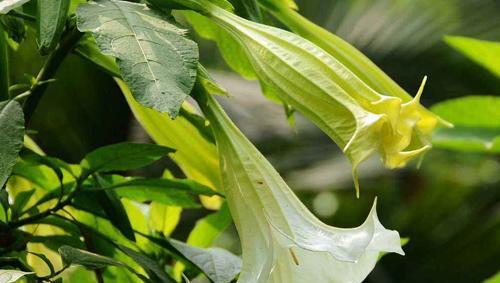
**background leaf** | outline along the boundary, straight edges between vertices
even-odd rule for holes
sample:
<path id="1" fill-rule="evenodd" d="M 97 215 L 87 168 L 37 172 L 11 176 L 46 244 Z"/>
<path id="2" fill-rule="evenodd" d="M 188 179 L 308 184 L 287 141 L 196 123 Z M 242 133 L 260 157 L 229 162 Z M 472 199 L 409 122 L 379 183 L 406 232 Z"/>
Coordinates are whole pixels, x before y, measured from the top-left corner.
<path id="1" fill-rule="evenodd" d="M 0 158 L 0 187 L 2 187 L 11 173 L 12 169 L 15 164 L 18 153 L 21 149 L 23 144 L 24 128 L 24 121 L 22 109 L 18 102 L 14 101 L 4 101 L 0 103 Z"/>
<path id="2" fill-rule="evenodd" d="M 481 65 L 489 70 L 494 74 L 500 78 L 500 42 L 496 42 L 476 39 L 466 37 L 452 36 L 446 36 L 445 41 L 452 47 L 458 51 L 462 53 L 468 57 L 472 60 Z"/>
<path id="3" fill-rule="evenodd" d="M 82 5 L 77 9 L 78 21 L 78 28 L 82 31 L 91 31 L 94 35 L 98 45 L 104 54 L 118 58 L 117 62 L 120 67 L 123 79 L 131 88 L 136 100 L 143 105 L 169 114 L 171 118 L 175 118 L 182 104 L 194 85 L 198 60 L 198 50 L 196 44 L 185 37 L 186 31 L 167 21 L 168 15 L 150 9 L 145 5 L 121 1 L 109 0 L 102 0 Z"/>
<path id="4" fill-rule="evenodd" d="M 169 148 L 152 144 L 143 144 L 129 143 L 125 142 L 102 147 L 90 152 L 81 162 L 82 168 L 87 171 L 87 174 L 91 174 L 95 172 L 102 172 L 126 170 L 136 169 L 150 164 L 160 159 L 169 153 L 173 152 L 173 150 Z"/>
<path id="5" fill-rule="evenodd" d="M 490 96 L 469 96 L 448 100 L 435 105 L 430 109 L 444 119 L 454 124 L 454 128 L 439 129 L 435 134 L 433 138 L 433 144 L 437 147 L 462 151 L 496 153 L 500 153 L 500 97 Z"/>

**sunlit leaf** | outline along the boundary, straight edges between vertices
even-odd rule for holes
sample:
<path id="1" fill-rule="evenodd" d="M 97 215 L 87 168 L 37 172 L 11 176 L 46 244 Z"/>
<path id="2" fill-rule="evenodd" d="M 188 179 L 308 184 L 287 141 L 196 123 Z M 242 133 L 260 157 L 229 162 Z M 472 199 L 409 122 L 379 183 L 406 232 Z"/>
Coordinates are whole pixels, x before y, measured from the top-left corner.
<path id="1" fill-rule="evenodd" d="M 78 249 L 68 246 L 63 246 L 59 248 L 59 252 L 62 258 L 64 263 L 68 265 L 76 264 L 84 266 L 90 269 L 97 269 L 102 268 L 108 266 L 124 266 L 124 264 L 111 258 L 88 252 L 88 251 Z"/>
<path id="2" fill-rule="evenodd" d="M 500 77 L 500 42 L 488 41 L 464 37 L 456 36 L 446 36 L 445 40 L 449 45 L 469 58 L 484 67 L 497 76 Z"/>
<path id="3" fill-rule="evenodd" d="M 435 113 L 454 124 L 455 128 L 443 129 L 439 129 L 433 137 L 433 144 L 437 147 L 461 151 L 472 152 L 500 153 L 500 98 L 493 96 L 468 96 L 449 100 L 434 105 L 431 110 Z"/>
<path id="4" fill-rule="evenodd" d="M 153 10 L 142 4 L 111 0 L 102 0 L 82 5 L 77 9 L 78 21 L 78 28 L 82 31 L 89 31 L 93 33 L 99 47 L 104 54 L 118 58 L 117 62 L 120 67 L 123 78 L 131 88 L 136 100 L 143 105 L 169 114 L 170 118 L 175 118 L 182 104 L 194 85 L 198 60 L 198 50 L 196 44 L 185 37 L 186 31 L 173 24 L 169 16 L 158 11 Z"/>

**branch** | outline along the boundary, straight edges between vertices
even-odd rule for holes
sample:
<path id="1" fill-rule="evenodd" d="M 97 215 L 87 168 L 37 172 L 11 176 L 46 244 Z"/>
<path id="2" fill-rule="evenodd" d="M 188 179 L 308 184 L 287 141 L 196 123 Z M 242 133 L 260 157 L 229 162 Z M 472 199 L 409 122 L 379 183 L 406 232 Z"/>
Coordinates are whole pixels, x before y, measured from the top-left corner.
<path id="1" fill-rule="evenodd" d="M 28 125 L 39 102 L 48 86 L 46 82 L 53 78 L 57 70 L 65 58 L 73 49 L 82 36 L 83 34 L 78 31 L 75 24 L 72 23 L 60 42 L 58 47 L 49 55 L 39 72 L 34 83 L 28 92 L 29 92 L 29 96 L 24 104 L 25 120 L 25 124 Z"/>

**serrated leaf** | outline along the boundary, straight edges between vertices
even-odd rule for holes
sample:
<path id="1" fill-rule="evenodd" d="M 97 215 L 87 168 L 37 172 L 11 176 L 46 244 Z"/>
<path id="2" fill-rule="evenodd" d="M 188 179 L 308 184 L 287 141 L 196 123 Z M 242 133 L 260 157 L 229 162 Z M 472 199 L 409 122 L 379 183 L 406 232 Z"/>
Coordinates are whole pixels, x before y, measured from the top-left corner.
<path id="1" fill-rule="evenodd" d="M 448 100 L 434 105 L 431 109 L 432 111 L 448 121 L 454 124 L 455 128 L 439 129 L 433 137 L 433 144 L 437 147 L 460 151 L 473 152 L 500 153 L 500 97 L 490 96 L 467 96 Z"/>
<path id="2" fill-rule="evenodd" d="M 3 186 L 10 174 L 16 162 L 17 156 L 23 145 L 24 125 L 24 118 L 22 109 L 18 102 L 14 101 L 2 101 L 0 104 L 0 168 L 0 188 Z"/>
<path id="3" fill-rule="evenodd" d="M 97 172 L 119 171 L 135 169 L 148 165 L 160 159 L 175 150 L 169 148 L 152 144 L 145 144 L 127 143 L 125 142 L 102 147 L 95 150 L 86 155 L 85 158 L 81 161 L 81 165 L 88 175 Z"/>
<path id="4" fill-rule="evenodd" d="M 193 263 L 204 272 L 207 277 L 215 283 L 227 283 L 236 277 L 236 275 L 240 273 L 242 264 L 241 258 L 221 248 L 213 248 L 203 249 L 191 246 L 176 240 L 170 240 L 171 244 Z"/>
<path id="5" fill-rule="evenodd" d="M 143 105 L 164 113 L 168 113 L 171 118 L 175 118 L 182 104 L 193 88 L 197 72 L 198 56 L 197 44 L 185 37 L 186 31 L 169 22 L 168 15 L 150 9 L 146 5 L 114 0 L 101 0 L 82 5 L 77 10 L 79 30 L 92 32 L 101 51 L 105 54 L 115 57 L 120 68 L 124 81 L 129 85 L 136 100 Z"/>
<path id="6" fill-rule="evenodd" d="M 37 11 L 38 9 L 38 21 L 37 40 L 39 50 L 43 54 L 47 54 L 55 48 L 58 43 L 64 28 L 71 1 L 69 0 L 53 0 L 49 1 L 45 0 L 38 0 Z"/>
<path id="7" fill-rule="evenodd" d="M 3 0 L 1 1 L 0 2 L 0 14 L 6 14 L 12 10 L 16 8 L 21 6 L 31 0 Z"/>
<path id="8" fill-rule="evenodd" d="M 472 60 L 484 67 L 497 76 L 500 77 L 500 42 L 487 41 L 464 37 L 454 36 L 446 36 L 445 41 L 446 43 Z"/>
<path id="9" fill-rule="evenodd" d="M 0 269 L 0 282 L 5 283 L 13 283 L 20 279 L 21 278 L 27 275 L 34 274 L 34 272 L 25 272 L 17 270 L 4 270 Z"/>

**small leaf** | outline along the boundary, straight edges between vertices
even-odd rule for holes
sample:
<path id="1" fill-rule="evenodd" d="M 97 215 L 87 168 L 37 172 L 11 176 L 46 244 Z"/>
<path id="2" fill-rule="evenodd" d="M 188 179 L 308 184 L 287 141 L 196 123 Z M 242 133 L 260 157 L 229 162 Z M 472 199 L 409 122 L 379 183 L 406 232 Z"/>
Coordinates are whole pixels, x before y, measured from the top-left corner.
<path id="1" fill-rule="evenodd" d="M 101 51 L 105 54 L 117 58 L 117 62 L 120 67 L 123 79 L 129 85 L 136 100 L 143 105 L 164 113 L 168 113 L 171 118 L 175 118 L 182 104 L 193 88 L 197 72 L 198 56 L 197 44 L 185 37 L 186 31 L 168 21 L 169 16 L 158 11 L 152 10 L 145 5 L 122 1 L 108 0 L 101 0 L 79 6 L 77 12 L 79 30 L 92 32 Z"/>
<path id="2" fill-rule="evenodd" d="M 39 50 L 43 54 L 47 54 L 55 48 L 58 43 L 64 28 L 71 0 L 53 0 L 49 1 L 45 0 L 38 0 L 38 28 L 37 41 Z"/>
<path id="3" fill-rule="evenodd" d="M 20 279 L 22 277 L 27 275 L 34 274 L 34 272 L 27 272 L 16 270 L 4 270 L 0 269 L 0 282 L 5 283 L 13 283 Z"/>
<path id="4" fill-rule="evenodd" d="M 75 264 L 83 266 L 90 269 L 99 269 L 108 266 L 125 266 L 124 264 L 111 258 L 92 253 L 82 250 L 73 248 L 69 246 L 63 246 L 59 248 L 59 253 L 63 261 L 67 265 L 71 265 Z"/>
<path id="5" fill-rule="evenodd" d="M 460 151 L 471 152 L 500 153 L 500 110 L 500 98 L 493 96 L 467 96 L 448 100 L 434 105 L 431 109 L 432 111 L 448 121 L 454 124 L 454 128 L 439 129 L 433 137 L 433 144 L 437 147 Z"/>
<path id="6" fill-rule="evenodd" d="M 169 148 L 151 144 L 118 143 L 118 144 L 111 145 L 99 148 L 86 155 L 86 157 L 82 160 L 81 165 L 88 175 L 97 172 L 119 171 L 135 169 L 148 165 L 160 159 L 169 153 L 175 151 Z"/>
<path id="7" fill-rule="evenodd" d="M 207 277 L 215 283 L 227 283 L 232 281 L 241 270 L 242 263 L 241 258 L 221 248 L 213 248 L 203 249 L 191 246 L 176 240 L 171 240 L 172 245 L 194 264 L 204 272 Z"/>
<path id="8" fill-rule="evenodd" d="M 12 10 L 16 8 L 21 6 L 31 0 L 4 0 L 0 1 L 0 14 L 6 14 Z"/>
<path id="9" fill-rule="evenodd" d="M 23 145 L 24 127 L 24 118 L 21 106 L 15 101 L 2 101 L 0 104 L 0 168 L 0 188 L 2 187 L 11 173 L 12 169 L 15 165 L 17 156 Z"/>

